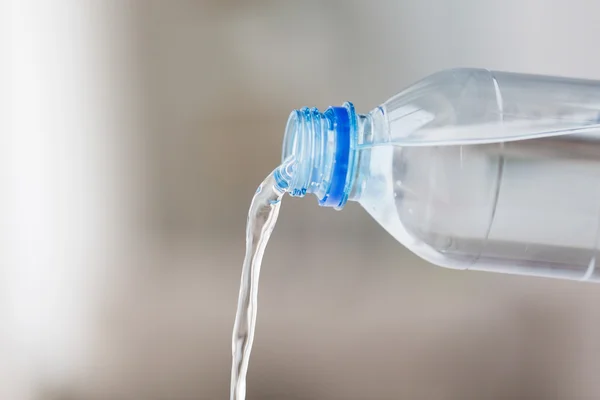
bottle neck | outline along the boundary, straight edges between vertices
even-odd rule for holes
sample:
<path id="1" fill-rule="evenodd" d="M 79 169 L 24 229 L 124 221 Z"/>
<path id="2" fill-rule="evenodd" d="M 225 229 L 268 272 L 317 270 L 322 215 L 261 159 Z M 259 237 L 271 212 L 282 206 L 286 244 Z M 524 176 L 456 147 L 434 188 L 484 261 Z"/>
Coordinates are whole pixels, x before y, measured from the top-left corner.
<path id="1" fill-rule="evenodd" d="M 276 174 L 279 183 L 291 196 L 303 197 L 310 192 L 317 197 L 321 206 L 341 209 L 347 202 L 353 189 L 358 158 L 357 144 L 359 133 L 359 120 L 365 118 L 355 113 L 353 105 L 347 102 L 341 107 L 329 107 L 323 114 L 315 108 L 305 108 L 291 112 L 286 128 L 282 152 L 283 163 Z"/>

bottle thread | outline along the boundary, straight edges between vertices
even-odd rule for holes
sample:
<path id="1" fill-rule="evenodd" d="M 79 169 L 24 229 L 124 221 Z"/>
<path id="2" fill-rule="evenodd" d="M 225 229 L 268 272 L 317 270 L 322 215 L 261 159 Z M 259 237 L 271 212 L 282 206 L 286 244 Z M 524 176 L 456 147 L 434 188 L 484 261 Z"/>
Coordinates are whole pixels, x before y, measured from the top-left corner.
<path id="1" fill-rule="evenodd" d="M 321 206 L 341 209 L 347 201 L 352 188 L 354 172 L 356 162 L 357 118 L 352 103 L 345 103 L 343 107 L 329 107 L 323 114 L 316 108 L 304 108 L 292 111 L 287 123 L 282 152 L 283 163 L 275 175 L 281 186 L 293 197 L 303 197 L 307 194 L 314 194 L 318 199 Z"/>

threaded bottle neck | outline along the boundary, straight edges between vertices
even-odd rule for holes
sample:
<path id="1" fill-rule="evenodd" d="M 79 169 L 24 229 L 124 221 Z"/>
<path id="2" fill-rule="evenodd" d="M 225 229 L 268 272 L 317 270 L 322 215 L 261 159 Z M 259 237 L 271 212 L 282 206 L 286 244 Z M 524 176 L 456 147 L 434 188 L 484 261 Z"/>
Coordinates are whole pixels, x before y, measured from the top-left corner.
<path id="1" fill-rule="evenodd" d="M 343 107 L 330 107 L 322 114 L 317 108 L 306 108 L 295 110 L 291 113 L 287 123 L 283 145 L 282 155 L 283 163 L 279 173 L 282 184 L 291 196 L 302 197 L 309 193 L 316 195 L 321 206 L 341 208 L 345 205 L 352 185 L 352 180 L 356 157 L 356 144 L 357 130 L 356 116 L 352 103 L 345 103 Z"/>

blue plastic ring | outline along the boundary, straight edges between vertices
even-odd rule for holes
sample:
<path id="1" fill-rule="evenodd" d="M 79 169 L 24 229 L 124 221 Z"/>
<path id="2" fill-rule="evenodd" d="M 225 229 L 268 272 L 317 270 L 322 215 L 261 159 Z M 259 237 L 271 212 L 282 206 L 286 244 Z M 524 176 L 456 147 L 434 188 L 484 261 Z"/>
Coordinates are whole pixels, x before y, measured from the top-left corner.
<path id="1" fill-rule="evenodd" d="M 331 207 L 339 207 L 343 201 L 349 164 L 350 146 L 350 118 L 348 109 L 344 107 L 329 107 L 325 113 L 329 118 L 330 123 L 334 123 L 332 128 L 336 134 L 335 138 L 336 142 L 335 159 L 331 176 L 331 182 L 325 195 L 320 201 L 320 205 Z"/>

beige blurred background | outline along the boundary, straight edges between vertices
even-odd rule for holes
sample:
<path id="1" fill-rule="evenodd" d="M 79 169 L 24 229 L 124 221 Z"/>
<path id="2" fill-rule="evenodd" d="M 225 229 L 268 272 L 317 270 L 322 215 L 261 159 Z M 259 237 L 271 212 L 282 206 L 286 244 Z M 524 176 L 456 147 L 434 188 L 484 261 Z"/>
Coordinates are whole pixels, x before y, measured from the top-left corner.
<path id="1" fill-rule="evenodd" d="M 3 12 L 8 43 L 8 127 L 2 135 L 0 223 L 0 398 L 14 400 L 156 400 L 225 399 L 229 396 L 230 343 L 243 255 L 246 211 L 256 186 L 279 161 L 283 129 L 290 110 L 307 105 L 322 108 L 349 100 L 364 113 L 419 78 L 446 67 L 466 66 L 600 79 L 598 2 L 545 0 L 296 1 L 182 0 L 173 1 L 13 0 Z M 600 285 L 447 270 L 426 264 L 403 248 L 353 203 L 340 212 L 319 208 L 314 198 L 286 199 L 263 265 L 258 327 L 248 381 L 248 399 L 591 399 L 600 397 Z"/>

